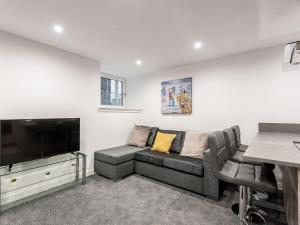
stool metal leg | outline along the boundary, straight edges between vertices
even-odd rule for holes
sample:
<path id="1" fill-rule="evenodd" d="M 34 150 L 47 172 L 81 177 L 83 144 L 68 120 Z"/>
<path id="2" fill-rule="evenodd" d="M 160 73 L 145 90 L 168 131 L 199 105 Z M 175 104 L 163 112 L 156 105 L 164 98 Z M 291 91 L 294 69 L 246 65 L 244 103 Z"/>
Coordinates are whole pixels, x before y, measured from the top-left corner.
<path id="1" fill-rule="evenodd" d="M 252 205 L 252 193 L 251 188 L 247 187 L 247 199 L 248 203 L 247 201 L 248 205 L 248 206 Z"/>
<path id="2" fill-rule="evenodd" d="M 248 199 L 247 190 L 245 186 L 239 186 L 239 213 L 240 225 L 242 225 L 247 224 L 245 220 L 246 212 L 247 201 Z"/>
<path id="3" fill-rule="evenodd" d="M 247 198 L 246 213 L 245 211 L 246 215 L 244 216 L 248 217 L 247 216 L 248 211 L 250 211 L 252 207 L 252 193 L 251 188 L 247 187 L 246 189 L 247 193 Z"/>
<path id="4" fill-rule="evenodd" d="M 259 209 L 256 207 L 252 205 L 253 195 L 251 188 L 248 187 L 246 188 L 247 192 L 247 199 L 246 214 L 245 216 L 247 220 L 253 221 L 254 218 L 253 217 L 259 218 L 264 224 L 269 224 L 264 216 L 265 215 L 267 215 L 263 210 Z"/>

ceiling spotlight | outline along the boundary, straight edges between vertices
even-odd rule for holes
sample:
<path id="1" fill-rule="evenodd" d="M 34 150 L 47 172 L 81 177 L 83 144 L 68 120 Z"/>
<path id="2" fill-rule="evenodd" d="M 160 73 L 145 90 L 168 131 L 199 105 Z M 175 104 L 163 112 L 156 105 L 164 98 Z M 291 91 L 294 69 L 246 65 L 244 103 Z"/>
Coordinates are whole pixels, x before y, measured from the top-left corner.
<path id="1" fill-rule="evenodd" d="M 196 49 L 200 49 L 202 47 L 202 43 L 200 42 L 196 42 L 194 45 L 195 50 Z"/>
<path id="2" fill-rule="evenodd" d="M 140 60 L 136 60 L 136 64 L 137 66 L 141 66 L 142 65 L 142 61 Z"/>
<path id="3" fill-rule="evenodd" d="M 54 31 L 58 33 L 62 33 L 64 29 L 63 28 L 62 26 L 58 25 L 54 25 L 53 30 L 54 28 Z"/>

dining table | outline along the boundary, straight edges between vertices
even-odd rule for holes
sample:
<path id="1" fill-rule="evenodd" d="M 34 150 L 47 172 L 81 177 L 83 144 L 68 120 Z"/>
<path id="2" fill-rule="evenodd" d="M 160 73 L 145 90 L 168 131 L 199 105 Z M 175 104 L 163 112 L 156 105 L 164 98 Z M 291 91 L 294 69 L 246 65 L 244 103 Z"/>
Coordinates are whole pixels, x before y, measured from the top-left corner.
<path id="1" fill-rule="evenodd" d="M 283 189 L 284 203 L 288 225 L 300 225 L 300 219 L 298 216 L 300 213 L 300 192 L 300 124 L 260 123 L 258 132 L 257 133 L 243 156 L 247 160 L 275 164 L 281 169 L 282 175 L 282 185 Z"/>

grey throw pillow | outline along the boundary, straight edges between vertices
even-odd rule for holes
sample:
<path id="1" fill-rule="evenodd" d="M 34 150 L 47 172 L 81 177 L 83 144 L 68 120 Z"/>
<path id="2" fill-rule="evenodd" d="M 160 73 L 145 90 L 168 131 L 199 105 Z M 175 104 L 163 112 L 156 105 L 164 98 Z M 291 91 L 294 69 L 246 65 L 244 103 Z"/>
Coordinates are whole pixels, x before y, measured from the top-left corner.
<path id="1" fill-rule="evenodd" d="M 159 129 L 158 127 L 152 127 L 141 125 L 135 125 L 137 126 L 144 127 L 150 129 L 150 131 L 147 142 L 146 141 L 146 146 L 150 146 L 151 147 L 153 146 L 156 135 Z"/>
<path id="2" fill-rule="evenodd" d="M 196 158 L 203 159 L 203 152 L 208 149 L 208 134 L 204 132 L 187 130 L 186 132 L 184 144 L 182 151 L 180 155 L 185 156 L 193 157 Z"/>
<path id="3" fill-rule="evenodd" d="M 140 147 L 145 147 L 148 139 L 151 128 L 142 126 L 135 125 L 135 126 L 132 132 L 131 133 L 127 144 L 130 145 Z"/>

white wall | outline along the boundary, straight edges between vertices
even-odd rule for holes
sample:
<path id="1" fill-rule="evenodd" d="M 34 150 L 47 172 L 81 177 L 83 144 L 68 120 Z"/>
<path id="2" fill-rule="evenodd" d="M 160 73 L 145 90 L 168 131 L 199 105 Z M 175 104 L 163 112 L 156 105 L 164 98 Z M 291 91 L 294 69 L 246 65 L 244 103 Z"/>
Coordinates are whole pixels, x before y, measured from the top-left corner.
<path id="1" fill-rule="evenodd" d="M 144 110 L 141 114 L 121 113 L 101 113 L 96 111 L 99 99 L 99 81 L 100 63 L 89 59 L 18 37 L 0 31 L 0 119 L 29 118 L 81 117 L 81 150 L 89 155 L 88 162 L 89 171 L 93 169 L 93 152 L 99 149 L 125 144 L 129 133 L 134 123 L 146 124 L 171 129 L 186 129 L 211 130 L 222 129 L 234 124 L 240 124 L 242 131 L 244 142 L 248 144 L 256 132 L 258 122 L 287 122 L 300 123 L 300 71 L 282 72 L 281 65 L 283 51 L 282 47 L 267 49 L 176 68 L 151 74 L 132 77 L 128 79 L 128 97 L 127 101 L 129 107 L 140 107 Z M 193 115 L 162 115 L 160 111 L 160 87 L 161 81 L 193 76 Z"/>
<path id="2" fill-rule="evenodd" d="M 222 58 L 216 60 L 180 67 L 147 75 L 131 77 L 128 82 L 128 101 L 130 105 L 142 107 L 143 113 L 138 116 L 136 122 L 171 129 L 187 129 L 204 130 L 208 131 L 225 128 L 238 123 L 241 127 L 243 142 L 249 143 L 257 131 L 257 122 L 283 122 L 300 123 L 300 70 L 288 72 L 282 72 L 281 64 L 283 53 L 283 47 L 276 47 L 268 49 Z M 193 77 L 193 111 L 192 115 L 162 115 L 160 109 L 160 89 L 162 81 L 176 79 L 186 77 Z"/>
<path id="3" fill-rule="evenodd" d="M 79 117 L 81 118 L 81 150 L 89 155 L 88 160 L 88 171 L 93 170 L 93 157 L 94 151 L 108 147 L 126 143 L 129 131 L 133 124 L 134 114 L 104 113 L 97 112 L 97 107 L 99 99 L 100 87 L 99 81 L 100 63 L 89 59 L 18 37 L 0 31 L 0 119 L 31 118 Z"/>

